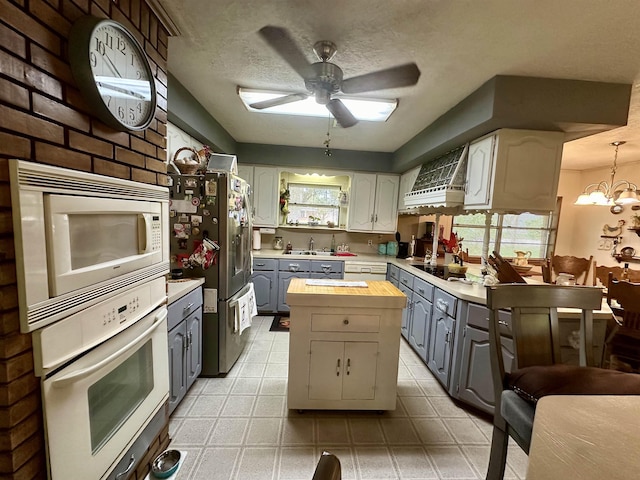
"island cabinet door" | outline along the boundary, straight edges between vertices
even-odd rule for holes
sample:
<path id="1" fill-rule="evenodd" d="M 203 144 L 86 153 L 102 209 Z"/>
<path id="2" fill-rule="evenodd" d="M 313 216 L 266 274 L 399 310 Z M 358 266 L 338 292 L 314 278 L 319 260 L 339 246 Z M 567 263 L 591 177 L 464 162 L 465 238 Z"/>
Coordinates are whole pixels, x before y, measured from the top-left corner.
<path id="1" fill-rule="evenodd" d="M 375 393 L 376 373 L 378 346 L 377 342 L 348 342 L 312 341 L 310 353 L 309 388 L 309 399 L 314 400 L 335 400 L 374 399 Z"/>

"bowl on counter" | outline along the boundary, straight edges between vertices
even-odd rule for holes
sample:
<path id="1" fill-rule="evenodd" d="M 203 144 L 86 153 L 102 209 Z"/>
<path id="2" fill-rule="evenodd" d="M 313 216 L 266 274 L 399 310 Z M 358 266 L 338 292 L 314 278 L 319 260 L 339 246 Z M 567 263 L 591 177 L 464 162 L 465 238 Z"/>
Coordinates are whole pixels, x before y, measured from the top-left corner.
<path id="1" fill-rule="evenodd" d="M 447 266 L 448 272 L 454 274 L 464 274 L 467 272 L 467 268 L 468 268 L 466 265 L 462 266 L 458 264 L 454 263 L 449 263 Z"/>

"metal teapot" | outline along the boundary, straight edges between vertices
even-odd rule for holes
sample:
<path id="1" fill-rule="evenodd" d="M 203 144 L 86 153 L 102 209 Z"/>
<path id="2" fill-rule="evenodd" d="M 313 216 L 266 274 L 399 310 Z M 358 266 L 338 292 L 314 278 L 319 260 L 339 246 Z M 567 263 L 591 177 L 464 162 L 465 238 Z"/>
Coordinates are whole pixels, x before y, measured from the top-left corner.
<path id="1" fill-rule="evenodd" d="M 516 257 L 513 262 L 515 266 L 527 266 L 528 264 L 528 260 L 531 255 L 530 251 L 525 252 L 523 251 L 515 251 Z"/>

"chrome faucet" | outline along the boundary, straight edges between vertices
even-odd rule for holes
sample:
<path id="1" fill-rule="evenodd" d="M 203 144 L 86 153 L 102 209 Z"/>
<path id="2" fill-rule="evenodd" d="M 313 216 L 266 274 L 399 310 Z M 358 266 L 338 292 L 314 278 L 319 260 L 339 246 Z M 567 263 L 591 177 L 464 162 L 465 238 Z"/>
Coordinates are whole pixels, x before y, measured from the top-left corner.
<path id="1" fill-rule="evenodd" d="M 314 251 L 314 241 L 313 237 L 310 237 L 309 244 L 309 249 L 310 251 Z"/>

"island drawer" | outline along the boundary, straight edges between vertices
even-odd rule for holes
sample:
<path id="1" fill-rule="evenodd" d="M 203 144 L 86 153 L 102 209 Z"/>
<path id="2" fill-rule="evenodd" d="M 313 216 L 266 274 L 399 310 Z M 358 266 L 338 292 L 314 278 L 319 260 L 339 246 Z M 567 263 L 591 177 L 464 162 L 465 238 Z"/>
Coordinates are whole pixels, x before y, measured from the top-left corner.
<path id="1" fill-rule="evenodd" d="M 489 324 L 489 309 L 484 305 L 469 303 L 467 314 L 467 325 L 479 328 L 484 330 L 488 330 Z M 511 328 L 511 312 L 502 309 L 499 313 L 500 331 L 501 335 L 512 337 Z"/>
<path id="2" fill-rule="evenodd" d="M 344 262 L 340 261 L 311 261 L 311 266 L 310 271 L 312 272 L 328 274 L 331 273 L 337 273 L 341 274 L 343 271 Z"/>
<path id="3" fill-rule="evenodd" d="M 253 269 L 260 271 L 276 271 L 278 268 L 278 259 L 254 258 L 253 263 Z"/>
<path id="4" fill-rule="evenodd" d="M 414 277 L 413 291 L 415 292 L 424 298 L 430 301 L 432 300 L 435 287 L 419 277 Z"/>
<path id="5" fill-rule="evenodd" d="M 399 277 L 399 283 L 403 285 L 404 285 L 413 290 L 414 282 L 414 276 L 406 271 L 404 270 L 400 270 Z"/>
<path id="6" fill-rule="evenodd" d="M 435 290 L 433 303 L 434 307 L 441 311 L 446 313 L 449 317 L 455 317 L 456 313 L 457 303 L 457 298 L 437 288 Z"/>
<path id="7" fill-rule="evenodd" d="M 380 328 L 380 315 L 346 314 L 312 314 L 311 319 L 311 330 L 315 332 L 348 332 L 371 333 L 378 332 Z"/>
<path id="8" fill-rule="evenodd" d="M 298 272 L 310 272 L 311 261 L 309 260 L 279 260 L 279 271 Z"/>

